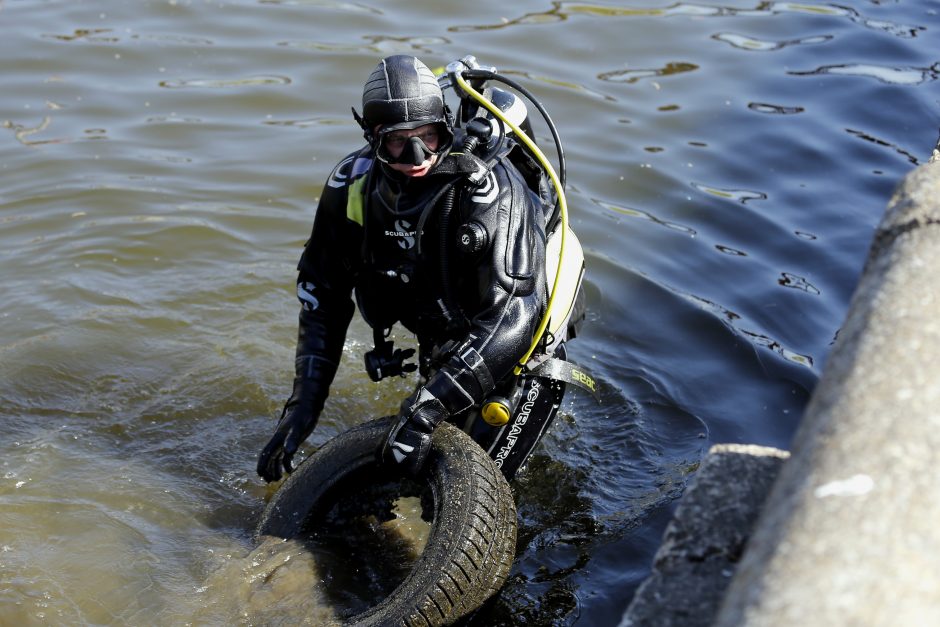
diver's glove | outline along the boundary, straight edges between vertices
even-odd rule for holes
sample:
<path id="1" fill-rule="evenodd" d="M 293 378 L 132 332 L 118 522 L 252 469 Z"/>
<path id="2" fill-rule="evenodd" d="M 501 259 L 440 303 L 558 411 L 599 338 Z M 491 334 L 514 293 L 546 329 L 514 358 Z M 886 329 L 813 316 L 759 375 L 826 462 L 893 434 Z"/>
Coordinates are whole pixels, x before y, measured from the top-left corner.
<path id="1" fill-rule="evenodd" d="M 274 434 L 260 454 L 257 466 L 257 473 L 267 482 L 279 481 L 285 473 L 289 474 L 293 471 L 292 460 L 300 445 L 312 432 L 316 426 L 322 401 L 316 409 L 313 400 L 318 396 L 316 392 L 317 383 L 297 376 L 294 380 L 293 392 L 284 407 Z"/>
<path id="2" fill-rule="evenodd" d="M 431 448 L 431 440 L 434 429 L 449 415 L 440 400 L 422 388 L 416 401 L 411 406 L 400 413 L 397 420 L 391 429 L 380 452 L 381 459 L 387 463 L 399 466 L 408 475 L 414 477 L 420 472 L 425 463 Z"/>

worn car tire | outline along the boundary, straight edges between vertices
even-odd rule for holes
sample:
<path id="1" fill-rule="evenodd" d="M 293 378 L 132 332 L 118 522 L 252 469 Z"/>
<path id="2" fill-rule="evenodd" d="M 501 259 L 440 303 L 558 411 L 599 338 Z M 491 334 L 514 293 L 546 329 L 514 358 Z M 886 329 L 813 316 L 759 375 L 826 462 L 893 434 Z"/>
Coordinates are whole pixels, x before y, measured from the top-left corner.
<path id="1" fill-rule="evenodd" d="M 516 509 L 508 483 L 490 458 L 466 433 L 444 422 L 434 431 L 431 451 L 420 480 L 427 482 L 433 501 L 433 518 L 426 546 L 403 581 L 383 600 L 367 610 L 347 619 L 349 624 L 362 626 L 385 625 L 417 626 L 450 624 L 478 608 L 504 584 L 513 561 L 516 541 Z M 257 530 L 257 534 L 290 539 L 300 534 L 321 500 L 337 499 L 345 479 L 374 471 L 376 480 L 388 479 L 390 470 L 376 462 L 376 453 L 391 427 L 391 418 L 383 418 L 362 424 L 333 438 L 301 464 L 283 484 L 265 509 Z"/>

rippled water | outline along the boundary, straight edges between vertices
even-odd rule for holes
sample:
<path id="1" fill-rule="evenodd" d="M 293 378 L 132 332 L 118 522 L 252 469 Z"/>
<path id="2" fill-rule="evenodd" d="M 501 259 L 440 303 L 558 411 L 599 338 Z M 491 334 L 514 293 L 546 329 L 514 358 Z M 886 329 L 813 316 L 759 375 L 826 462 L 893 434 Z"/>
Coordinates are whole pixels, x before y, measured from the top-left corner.
<path id="1" fill-rule="evenodd" d="M 417 54 L 434 67 L 472 52 L 530 87 L 549 109 L 566 143 L 571 218 L 587 250 L 590 323 L 571 353 L 603 380 L 603 405 L 571 394 L 563 416 L 516 487 L 521 526 L 519 552 L 509 583 L 472 624 L 616 624 L 648 567 L 671 509 L 709 445 L 728 441 L 787 446 L 841 323 L 876 224 L 899 177 L 926 160 L 937 137 L 940 64 L 937 3 L 876 0 L 846 6 L 825 3 L 745 2 L 671 4 L 547 2 L 391 3 L 308 0 L 158 1 L 0 0 L 0 261 L 2 269 L 0 308 L 0 624 L 259 624 L 328 622 L 314 567 L 296 547 L 254 547 L 250 534 L 270 491 L 254 476 L 254 461 L 289 390 L 297 307 L 292 291 L 294 268 L 323 183 L 334 162 L 361 141 L 348 111 L 378 58 L 400 52 Z M 368 416 L 392 412 L 409 382 L 372 385 L 359 366 L 372 335 L 357 319 L 346 344 L 347 357 L 312 446 Z"/>

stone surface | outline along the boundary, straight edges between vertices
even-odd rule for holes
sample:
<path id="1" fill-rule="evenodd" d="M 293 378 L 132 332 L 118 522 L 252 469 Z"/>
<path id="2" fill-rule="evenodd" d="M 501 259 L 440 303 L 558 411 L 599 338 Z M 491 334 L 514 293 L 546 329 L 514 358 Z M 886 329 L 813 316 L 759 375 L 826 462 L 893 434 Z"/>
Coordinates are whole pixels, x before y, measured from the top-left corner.
<path id="1" fill-rule="evenodd" d="M 621 627 L 706 627 L 711 624 L 764 501 L 788 453 L 767 447 L 726 444 L 712 447 L 685 493 L 673 518 L 664 533 L 663 542 L 655 557 L 651 575 L 638 590 L 624 617 Z"/>
<path id="2" fill-rule="evenodd" d="M 940 163 L 934 162 L 912 172 L 897 190 L 876 234 L 866 266 L 838 339 L 807 409 L 793 445 L 792 457 L 781 472 L 733 580 L 715 624 L 721 627 L 779 625 L 824 626 L 940 625 L 940 498 L 936 498 L 940 476 L 940 261 Z"/>

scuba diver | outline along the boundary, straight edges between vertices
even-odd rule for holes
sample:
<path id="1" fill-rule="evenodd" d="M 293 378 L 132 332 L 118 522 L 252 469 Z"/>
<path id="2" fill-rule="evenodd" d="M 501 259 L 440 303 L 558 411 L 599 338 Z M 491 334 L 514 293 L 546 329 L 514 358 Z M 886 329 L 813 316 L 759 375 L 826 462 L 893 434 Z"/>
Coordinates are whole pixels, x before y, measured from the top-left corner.
<path id="1" fill-rule="evenodd" d="M 418 371 L 420 381 L 414 393 L 405 399 L 378 455 L 381 460 L 415 476 L 425 463 L 435 426 L 446 420 L 466 430 L 490 455 L 511 480 L 552 422 L 569 382 L 584 385 L 586 377 L 565 360 L 565 341 L 573 337 L 584 314 L 581 281 L 584 266 L 580 246 L 564 220 L 563 189 L 543 154 L 540 162 L 523 143 L 532 134 L 524 103 L 511 92 L 483 84 L 499 76 L 494 69 L 480 68 L 472 55 L 450 65 L 440 79 L 414 56 L 396 55 L 382 59 L 363 86 L 362 115 L 352 110 L 368 144 L 341 160 L 328 179 L 298 266 L 297 295 L 301 303 L 293 388 L 273 435 L 260 454 L 256 471 L 267 483 L 292 472 L 293 455 L 315 427 L 339 363 L 355 304 L 373 332 L 375 347 L 365 354 L 366 370 L 373 381 Z M 410 363 L 415 349 L 396 349 L 388 336 L 398 323 L 417 337 L 417 363 Z M 461 100 L 456 117 L 445 103 L 443 88 L 452 87 Z M 537 101 L 528 95 L 549 122 L 563 168 L 563 154 L 553 125 Z M 551 242 L 567 232 L 568 255 Z M 550 307 L 553 288 L 559 295 L 554 307 Z"/>

